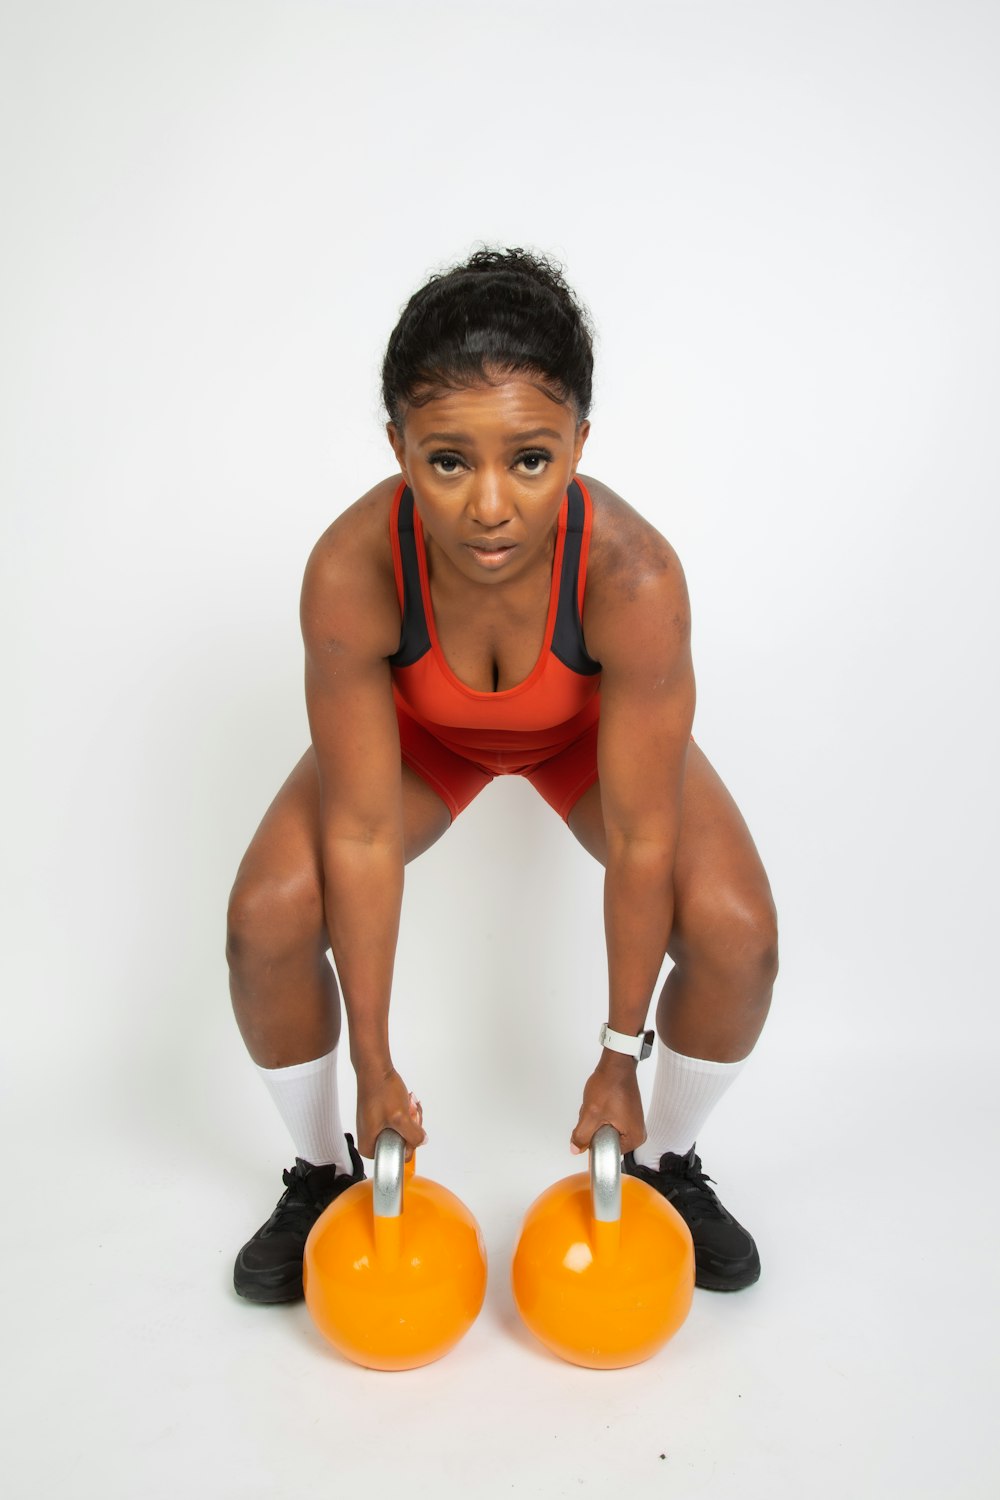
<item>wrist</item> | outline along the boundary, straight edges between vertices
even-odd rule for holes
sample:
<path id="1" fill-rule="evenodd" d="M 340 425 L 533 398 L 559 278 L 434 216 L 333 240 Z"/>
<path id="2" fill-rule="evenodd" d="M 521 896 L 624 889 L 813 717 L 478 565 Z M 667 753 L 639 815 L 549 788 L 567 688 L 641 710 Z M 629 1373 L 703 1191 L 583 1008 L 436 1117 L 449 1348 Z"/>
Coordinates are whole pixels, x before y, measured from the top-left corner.
<path id="1" fill-rule="evenodd" d="M 636 1076 L 638 1064 L 638 1059 L 603 1047 L 598 1061 L 596 1071 L 611 1077 L 621 1077 Z"/>
<path id="2" fill-rule="evenodd" d="M 604 1050 L 641 1061 L 652 1053 L 655 1036 L 654 1030 L 625 1031 L 606 1023 L 600 1029 L 598 1039 Z"/>
<path id="3" fill-rule="evenodd" d="M 371 1084 L 384 1081 L 396 1071 L 388 1050 L 382 1048 L 360 1050 L 356 1053 L 352 1051 L 351 1060 L 357 1078 L 360 1083 Z"/>

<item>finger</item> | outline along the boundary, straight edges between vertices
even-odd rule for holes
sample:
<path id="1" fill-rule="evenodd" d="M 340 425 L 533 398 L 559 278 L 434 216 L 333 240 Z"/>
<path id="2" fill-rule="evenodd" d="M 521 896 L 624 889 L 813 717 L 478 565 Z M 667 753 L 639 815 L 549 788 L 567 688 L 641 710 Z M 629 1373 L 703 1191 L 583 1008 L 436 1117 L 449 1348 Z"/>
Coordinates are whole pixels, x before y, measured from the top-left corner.
<path id="1" fill-rule="evenodd" d="M 397 1110 L 367 1131 L 358 1121 L 358 1151 L 365 1159 L 374 1159 L 375 1149 L 379 1135 L 386 1129 L 394 1131 L 402 1138 L 404 1145 L 404 1160 L 409 1161 L 417 1147 L 426 1143 L 427 1135 L 420 1121 L 408 1113 L 404 1115 L 401 1110 Z"/>
<path id="2" fill-rule="evenodd" d="M 400 1121 L 394 1126 L 403 1137 L 406 1149 L 406 1160 L 409 1161 L 415 1149 L 427 1143 L 427 1134 L 418 1119 L 411 1116 L 404 1123 Z"/>
<path id="3" fill-rule="evenodd" d="M 415 1133 L 410 1129 L 403 1129 L 400 1121 L 388 1127 L 395 1131 L 401 1137 L 404 1148 L 404 1162 L 410 1162 L 417 1148 L 423 1146 L 426 1142 L 426 1133 Z M 374 1147 L 372 1153 L 374 1158 Z"/>

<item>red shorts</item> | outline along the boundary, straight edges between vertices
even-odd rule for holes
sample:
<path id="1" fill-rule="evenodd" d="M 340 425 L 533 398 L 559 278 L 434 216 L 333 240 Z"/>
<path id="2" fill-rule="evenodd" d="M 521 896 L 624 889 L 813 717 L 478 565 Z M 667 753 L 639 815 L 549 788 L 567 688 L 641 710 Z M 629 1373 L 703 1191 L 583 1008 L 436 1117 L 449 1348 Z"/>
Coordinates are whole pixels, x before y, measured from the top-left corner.
<path id="1" fill-rule="evenodd" d="M 402 759 L 448 806 L 453 820 L 494 778 L 497 772 L 455 753 L 397 705 Z M 524 776 L 563 819 L 567 820 L 577 801 L 598 779 L 597 754 L 597 721 L 571 743 L 537 764 L 521 768 L 515 773 Z"/>

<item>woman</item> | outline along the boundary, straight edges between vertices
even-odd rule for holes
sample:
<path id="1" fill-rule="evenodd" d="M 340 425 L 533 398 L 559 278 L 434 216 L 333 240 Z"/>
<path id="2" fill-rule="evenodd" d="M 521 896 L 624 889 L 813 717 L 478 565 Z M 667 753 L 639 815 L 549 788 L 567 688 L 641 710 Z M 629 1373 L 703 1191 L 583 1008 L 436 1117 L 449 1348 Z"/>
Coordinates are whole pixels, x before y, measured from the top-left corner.
<path id="1" fill-rule="evenodd" d="M 588 435 L 593 360 L 588 319 L 554 266 L 519 250 L 483 251 L 415 293 L 391 336 L 382 369 L 387 431 L 401 473 L 378 484 L 331 524 L 307 561 L 301 605 L 311 746 L 277 795 L 240 866 L 230 906 L 228 952 L 234 1009 L 243 1038 L 293 1136 L 297 1155 L 276 1210 L 236 1258 L 235 1289 L 250 1300 L 273 1302 L 300 1297 L 303 1241 L 320 1211 L 363 1172 L 382 1128 L 399 1130 L 409 1156 L 424 1138 L 421 1109 L 392 1063 L 387 1020 L 405 864 L 433 844 L 495 774 L 525 775 L 605 870 L 605 919 L 609 972 L 608 1025 L 570 1142 L 580 1152 L 605 1121 L 621 1132 L 625 1170 L 651 1183 L 683 1213 L 694 1234 L 698 1285 L 720 1290 L 744 1288 L 760 1275 L 756 1246 L 709 1188 L 694 1147 L 703 1122 L 750 1052 L 766 1018 L 776 969 L 776 921 L 768 881 L 739 810 L 690 734 L 695 698 L 685 577 L 669 542 L 606 485 L 576 473 Z M 336 1076 L 340 1016 L 337 985 L 325 954 L 331 947 L 349 1019 L 351 1060 L 357 1075 L 357 1149 L 340 1124 Z M 644 1122 L 636 1065 L 655 1043 L 644 1022 L 665 950 L 675 962 L 656 1007 L 656 1070 L 649 1118 Z"/>

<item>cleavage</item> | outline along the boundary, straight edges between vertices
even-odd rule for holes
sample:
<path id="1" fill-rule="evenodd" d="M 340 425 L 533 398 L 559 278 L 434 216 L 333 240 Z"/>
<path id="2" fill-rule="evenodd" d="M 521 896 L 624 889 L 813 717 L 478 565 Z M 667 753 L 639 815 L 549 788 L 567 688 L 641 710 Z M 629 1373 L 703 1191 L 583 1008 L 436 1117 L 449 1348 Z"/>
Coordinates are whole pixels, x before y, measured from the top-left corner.
<path id="1" fill-rule="evenodd" d="M 492 608 L 484 619 L 481 614 L 470 626 L 469 598 L 437 601 L 432 594 L 432 604 L 439 648 L 450 670 L 463 685 L 474 691 L 489 693 L 508 691 L 524 682 L 533 672 L 544 647 L 549 606 L 548 592 L 543 599 L 536 598 L 522 607 Z"/>

